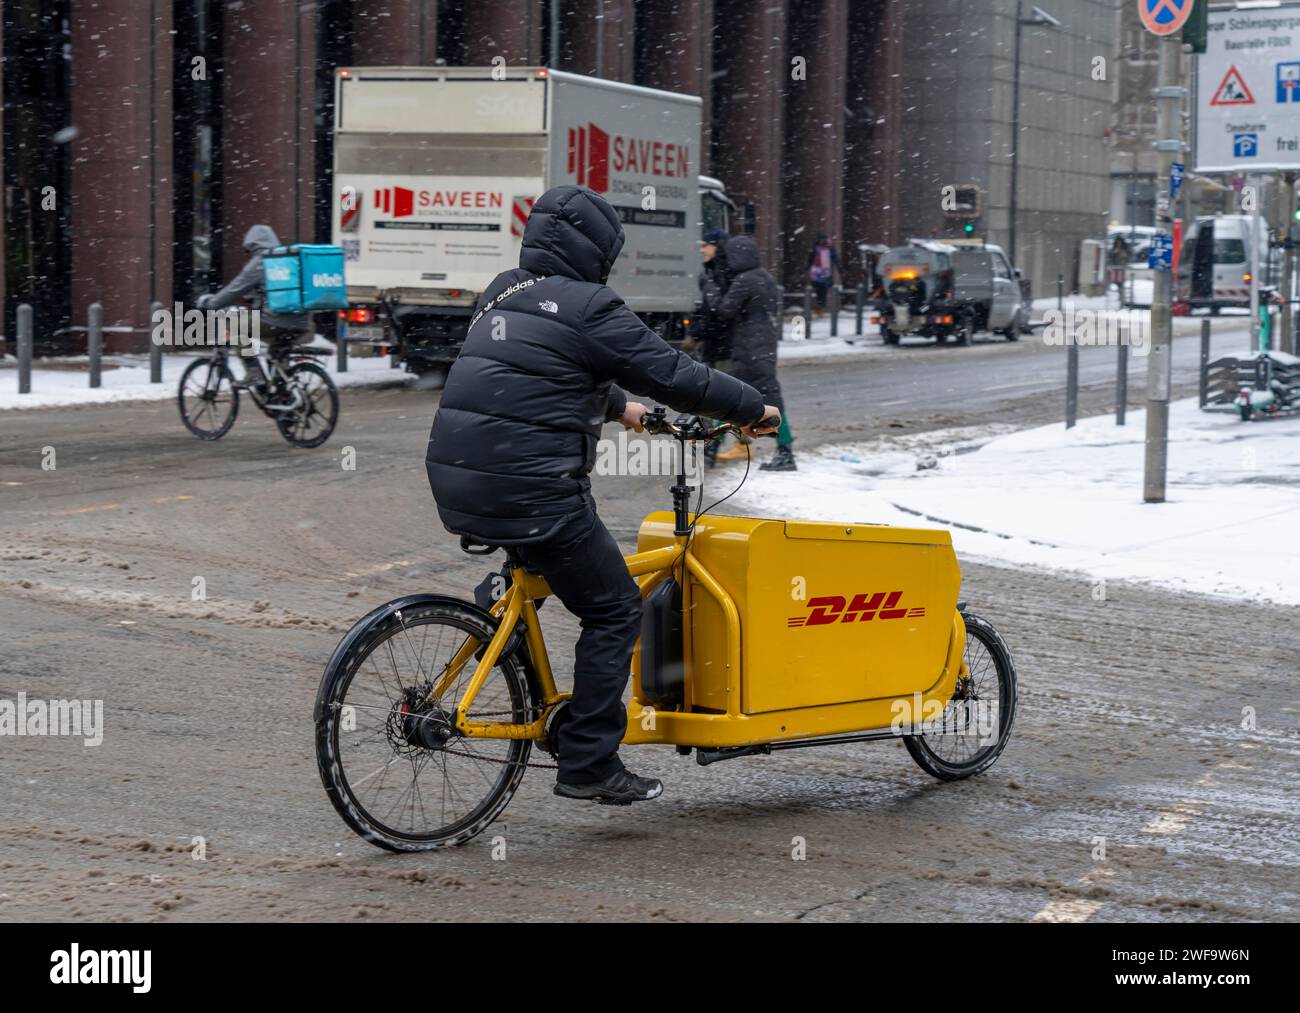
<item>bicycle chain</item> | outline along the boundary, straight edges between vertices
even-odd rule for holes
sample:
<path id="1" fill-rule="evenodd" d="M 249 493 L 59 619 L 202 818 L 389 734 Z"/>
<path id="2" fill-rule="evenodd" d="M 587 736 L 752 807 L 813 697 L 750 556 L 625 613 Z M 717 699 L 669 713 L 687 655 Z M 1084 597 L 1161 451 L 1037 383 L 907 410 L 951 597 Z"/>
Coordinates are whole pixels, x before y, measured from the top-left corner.
<path id="1" fill-rule="evenodd" d="M 443 747 L 440 751 L 452 755 L 458 755 L 482 761 L 497 763 L 503 765 L 519 765 L 513 761 L 481 756 Z M 497 712 L 485 711 L 476 711 L 474 715 L 475 719 L 498 716 L 506 716 L 513 717 L 513 711 L 503 711 Z M 559 770 L 558 764 L 550 764 L 531 762 L 525 762 L 522 766 L 534 768 Z"/>

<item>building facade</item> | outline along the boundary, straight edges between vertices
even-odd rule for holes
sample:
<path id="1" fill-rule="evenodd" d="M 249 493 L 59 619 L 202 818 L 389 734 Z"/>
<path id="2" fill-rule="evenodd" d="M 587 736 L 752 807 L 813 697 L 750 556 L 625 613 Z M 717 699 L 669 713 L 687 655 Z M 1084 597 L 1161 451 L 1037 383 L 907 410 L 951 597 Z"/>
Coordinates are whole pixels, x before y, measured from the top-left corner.
<path id="1" fill-rule="evenodd" d="M 705 132 L 701 168 L 755 208 L 754 231 L 766 264 L 791 292 L 804 286 L 809 249 L 820 230 L 838 246 L 849 285 L 862 277 L 857 246 L 952 231 L 940 195 L 945 184 L 978 183 L 984 199 L 978 232 L 1006 245 L 1010 238 L 1016 0 L 339 0 L 247 2 L 228 0 L 4 0 L 2 35 L 4 229 L 0 242 L 4 334 L 10 335 L 17 303 L 34 305 L 42 350 L 77 351 L 89 302 L 102 302 L 110 349 L 143 349 L 151 302 L 187 301 L 229 279 L 244 260 L 241 237 L 250 223 L 269 222 L 283 241 L 328 241 L 333 71 L 348 65 L 488 65 L 497 56 L 514 65 L 541 65 L 702 96 Z M 1059 5 L 1060 29 L 1021 26 L 1017 261 L 1041 293 L 1070 271 L 1081 238 L 1103 235 L 1110 208 L 1111 149 L 1102 138 L 1113 119 L 1114 79 L 1094 79 L 1095 57 L 1116 58 L 1120 0 L 1073 0 Z"/>
<path id="2" fill-rule="evenodd" d="M 902 217 L 911 236 L 959 236 L 962 222 L 945 213 L 942 188 L 972 183 L 980 188 L 981 208 L 973 233 L 1005 247 L 1039 296 L 1054 291 L 1058 272 L 1073 286 L 1082 239 L 1103 239 L 1109 217 L 1111 153 L 1108 137 L 1117 91 L 1115 66 L 1122 6 L 1133 6 L 1131 0 L 1041 0 L 1040 5 L 1059 25 L 1036 17 L 1033 4 L 1016 0 L 923 0 L 907 4 L 903 36 L 907 44 L 902 91 L 903 176 Z M 1017 65 L 1019 77 L 1018 112 L 1016 98 Z"/>
<path id="3" fill-rule="evenodd" d="M 19 301 L 35 306 L 40 345 L 51 352 L 76 350 L 88 303 L 102 302 L 110 349 L 143 349 L 150 302 L 186 301 L 229 278 L 243 261 L 241 237 L 248 224 L 267 221 L 284 241 L 328 239 L 332 81 L 335 67 L 351 65 L 487 65 L 498 55 L 513 65 L 536 64 L 702 96 L 705 118 L 703 169 L 756 208 L 755 233 L 767 264 L 790 288 L 802 286 L 808 250 L 817 230 L 829 232 L 854 268 L 856 242 L 895 242 L 899 236 L 900 77 L 904 4 L 899 0 L 576 0 L 320 0 L 311 4 L 209 0 L 5 0 L 3 37 L 4 317 L 7 335 Z"/>

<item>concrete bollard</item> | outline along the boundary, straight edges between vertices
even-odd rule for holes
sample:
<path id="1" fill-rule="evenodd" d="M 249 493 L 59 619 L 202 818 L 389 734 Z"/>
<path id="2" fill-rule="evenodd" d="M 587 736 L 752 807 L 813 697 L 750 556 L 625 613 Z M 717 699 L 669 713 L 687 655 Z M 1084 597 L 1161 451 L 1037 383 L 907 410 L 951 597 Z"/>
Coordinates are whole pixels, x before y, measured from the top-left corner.
<path id="1" fill-rule="evenodd" d="M 90 304 L 88 308 L 87 323 L 87 350 L 89 362 L 89 385 L 92 389 L 101 387 L 101 372 L 103 341 L 103 328 L 102 305 L 98 302 Z"/>

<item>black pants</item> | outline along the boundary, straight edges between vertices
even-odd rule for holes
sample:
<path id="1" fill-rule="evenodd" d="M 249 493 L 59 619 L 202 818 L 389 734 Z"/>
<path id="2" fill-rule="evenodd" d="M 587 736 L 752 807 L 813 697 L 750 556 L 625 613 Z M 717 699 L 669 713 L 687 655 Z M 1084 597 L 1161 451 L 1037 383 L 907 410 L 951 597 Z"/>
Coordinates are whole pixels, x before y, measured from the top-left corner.
<path id="1" fill-rule="evenodd" d="M 572 785 L 600 781 L 623 768 L 616 752 L 628 725 L 622 695 L 630 674 L 631 657 L 641 622 L 641 600 L 637 585 L 626 569 L 621 550 L 594 511 L 568 524 L 546 542 L 520 547 L 520 554 L 528 568 L 540 573 L 566 608 L 581 620 L 581 633 L 576 647 L 573 696 L 570 705 L 570 720 L 559 727 L 559 781 Z"/>

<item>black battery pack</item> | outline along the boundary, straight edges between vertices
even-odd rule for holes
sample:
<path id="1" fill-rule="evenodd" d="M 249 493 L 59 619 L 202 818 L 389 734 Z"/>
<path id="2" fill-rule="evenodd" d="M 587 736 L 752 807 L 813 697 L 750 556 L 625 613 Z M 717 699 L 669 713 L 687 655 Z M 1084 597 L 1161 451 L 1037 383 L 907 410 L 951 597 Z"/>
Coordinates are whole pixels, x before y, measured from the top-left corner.
<path id="1" fill-rule="evenodd" d="M 645 701 L 657 707 L 673 707 L 683 702 L 684 676 L 682 594 L 678 583 L 670 578 L 649 594 L 643 602 L 640 648 L 641 685 Z"/>

